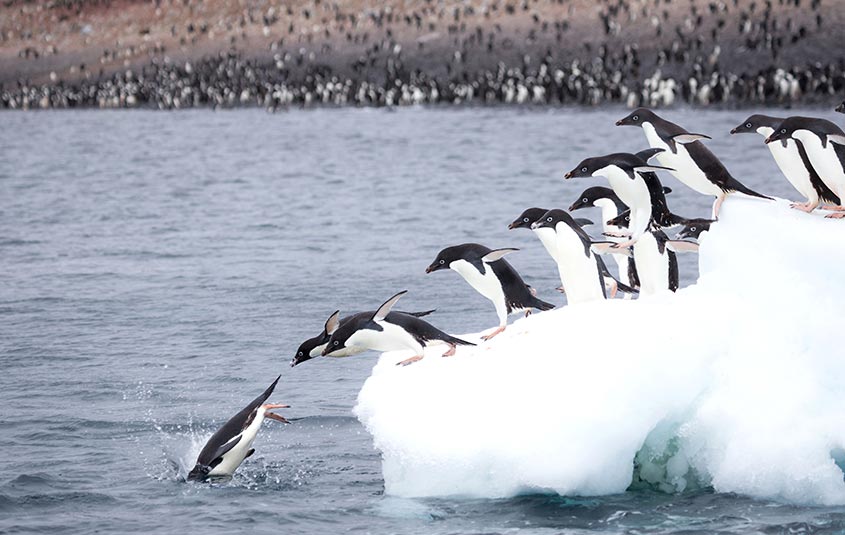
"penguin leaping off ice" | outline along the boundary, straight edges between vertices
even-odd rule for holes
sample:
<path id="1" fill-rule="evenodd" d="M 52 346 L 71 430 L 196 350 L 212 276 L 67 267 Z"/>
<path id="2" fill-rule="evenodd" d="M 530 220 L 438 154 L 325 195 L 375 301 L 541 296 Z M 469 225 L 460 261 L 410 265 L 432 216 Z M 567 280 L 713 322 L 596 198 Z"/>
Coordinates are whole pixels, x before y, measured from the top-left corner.
<path id="1" fill-rule="evenodd" d="M 657 156 L 658 161 L 663 165 L 672 169 L 672 174 L 683 183 L 702 194 L 715 196 L 716 200 L 713 207 L 713 218 L 717 219 L 721 205 L 728 194 L 735 192 L 742 193 L 749 196 L 772 200 L 771 198 L 750 189 L 734 178 L 721 162 L 700 140 L 711 139 L 707 135 L 691 133 L 679 126 L 660 117 L 649 109 L 639 108 L 615 124 L 619 126 L 641 126 L 651 147 L 663 149 Z"/>
<path id="2" fill-rule="evenodd" d="M 195 467 L 188 474 L 187 479 L 201 481 L 211 478 L 231 476 L 244 460 L 252 455 L 255 451 L 251 447 L 265 417 L 285 423 L 290 423 L 284 417 L 268 411 L 272 409 L 289 408 L 289 405 L 271 404 L 266 403 L 279 380 L 280 375 L 264 392 L 243 409 L 226 422 L 219 430 L 212 435 L 198 456 Z"/>

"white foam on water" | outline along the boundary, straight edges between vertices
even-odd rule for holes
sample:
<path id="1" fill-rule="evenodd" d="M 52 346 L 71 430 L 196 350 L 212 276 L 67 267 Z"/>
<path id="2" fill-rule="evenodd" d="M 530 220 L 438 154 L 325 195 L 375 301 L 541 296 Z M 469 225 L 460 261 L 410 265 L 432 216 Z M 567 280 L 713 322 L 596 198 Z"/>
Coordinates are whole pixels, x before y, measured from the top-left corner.
<path id="1" fill-rule="evenodd" d="M 461 347 L 452 358 L 441 358 L 444 347 L 432 346 L 423 360 L 405 368 L 394 365 L 408 353 L 384 353 L 359 394 L 356 414 L 373 436 L 375 447 L 382 452 L 386 493 L 403 497 L 448 496 L 503 497 L 542 490 L 567 495 L 598 495 L 623 492 L 634 482 L 674 493 L 711 484 L 715 490 L 799 503 L 845 504 L 845 481 L 831 454 L 845 445 L 845 221 L 823 219 L 823 213 L 805 214 L 790 209 L 786 201 L 769 202 L 735 196 L 722 205 L 721 219 L 701 241 L 699 282 L 689 288 L 632 301 L 616 300 L 565 307 L 515 321 L 503 334 L 477 347 Z"/>

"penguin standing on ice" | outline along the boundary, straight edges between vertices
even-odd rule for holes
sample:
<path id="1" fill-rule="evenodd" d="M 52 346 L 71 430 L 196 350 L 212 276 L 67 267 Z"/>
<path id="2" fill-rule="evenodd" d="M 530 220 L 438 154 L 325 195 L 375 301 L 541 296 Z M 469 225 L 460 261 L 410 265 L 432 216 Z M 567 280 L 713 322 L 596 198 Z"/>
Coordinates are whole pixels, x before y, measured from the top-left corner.
<path id="1" fill-rule="evenodd" d="M 514 313 L 536 309 L 543 311 L 555 308 L 552 304 L 543 301 L 534 296 L 532 292 L 517 272 L 503 257 L 518 249 L 492 249 L 476 243 L 468 243 L 445 248 L 440 251 L 434 261 L 426 269 L 426 274 L 445 269 L 451 269 L 459 274 L 477 291 L 494 304 L 499 320 L 499 326 L 492 332 L 481 338 L 489 340 L 506 329 L 508 316 Z"/>
<path id="2" fill-rule="evenodd" d="M 253 454 L 255 450 L 251 447 L 265 417 L 285 423 L 289 423 L 284 417 L 268 411 L 272 409 L 289 408 L 288 405 L 266 403 L 279 381 L 280 375 L 264 392 L 243 409 L 226 422 L 208 441 L 200 453 L 195 466 L 188 475 L 187 479 L 201 481 L 209 478 L 231 476 L 244 460 Z"/>
<path id="3" fill-rule="evenodd" d="M 558 209 L 552 209 L 531 225 L 533 230 L 546 229 L 554 229 L 556 241 L 556 260 L 562 283 L 569 305 L 596 300 L 606 299 L 606 293 L 604 277 L 598 257 L 594 254 L 590 237 L 584 231 L 566 211 Z"/>
<path id="4" fill-rule="evenodd" d="M 693 252 L 698 250 L 698 245 L 692 242 L 676 240 L 670 240 L 663 230 L 656 229 L 646 233 L 633 247 L 633 254 L 637 265 L 640 282 L 640 295 L 651 295 L 668 290 L 675 292 L 679 285 L 679 271 L 676 252 Z"/>
<path id="5" fill-rule="evenodd" d="M 652 211 L 651 194 L 648 185 L 640 173 L 658 170 L 672 170 L 668 168 L 657 166 L 652 166 L 636 155 L 627 153 L 617 153 L 604 156 L 585 159 L 574 169 L 566 173 L 565 179 L 584 177 L 606 176 L 614 192 L 624 204 L 628 206 L 631 212 L 629 229 L 630 237 L 628 241 L 616 244 L 616 248 L 622 248 L 634 244 L 647 230 L 651 220 Z"/>
<path id="6" fill-rule="evenodd" d="M 845 201 L 845 133 L 835 123 L 822 119 L 795 116 L 785 119 L 765 141 L 768 144 L 792 138 L 801 142 L 812 165 L 816 170 L 820 178 L 841 201 Z M 822 207 L 838 212 L 827 216 L 829 218 L 845 218 L 845 210 L 840 201 L 839 205 Z"/>
<path id="7" fill-rule="evenodd" d="M 453 356 L 457 345 L 476 345 L 470 342 L 451 336 L 419 318 L 405 314 L 390 315 L 392 307 L 408 290 L 398 293 L 386 301 L 374 312 L 365 312 L 353 315 L 349 320 L 343 323 L 332 333 L 326 346 L 321 353 L 324 356 L 351 346 L 355 346 L 369 350 L 382 351 L 412 350 L 416 355 L 397 364 L 403 365 L 411 364 L 423 358 L 424 348 L 431 342 L 442 342 L 450 347 L 442 356 Z"/>
<path id="8" fill-rule="evenodd" d="M 350 320 L 354 316 L 349 316 L 342 318 L 339 317 L 339 311 L 335 311 L 327 320 L 321 333 L 314 337 L 308 339 L 301 344 L 291 362 L 290 366 L 293 367 L 304 362 L 320 356 L 325 348 L 329 340 L 332 333 L 342 324 Z M 367 349 L 351 346 L 331 353 L 325 356 L 334 357 L 346 357 L 356 355 L 365 351 Z M 389 313 L 393 315 L 402 314 L 407 314 L 417 317 L 424 317 L 434 312 L 434 310 L 422 311 L 424 312 L 406 313 L 397 311 Z"/>
<path id="9" fill-rule="evenodd" d="M 704 135 L 691 133 L 679 126 L 659 117 L 649 109 L 639 108 L 616 123 L 617 127 L 627 125 L 643 127 L 650 147 L 664 149 L 657 156 L 659 163 L 672 169 L 672 174 L 682 182 L 699 193 L 716 196 L 716 200 L 713 207 L 713 218 L 717 220 L 720 206 L 728 194 L 738 192 L 749 196 L 772 200 L 771 198 L 751 190 L 733 177 L 721 162 L 700 140 L 710 138 Z"/>
<path id="10" fill-rule="evenodd" d="M 807 198 L 806 203 L 792 203 L 790 207 L 807 212 L 811 212 L 822 202 L 840 205 L 840 199 L 823 182 L 810 161 L 805 148 L 801 142 L 795 139 L 787 138 L 778 143 L 771 143 L 767 145 L 776 163 L 785 177 L 796 190 Z M 756 114 L 749 117 L 739 125 L 731 130 L 730 134 L 756 133 L 762 135 L 764 139 L 772 135 L 777 127 L 783 122 L 784 118 Z"/>

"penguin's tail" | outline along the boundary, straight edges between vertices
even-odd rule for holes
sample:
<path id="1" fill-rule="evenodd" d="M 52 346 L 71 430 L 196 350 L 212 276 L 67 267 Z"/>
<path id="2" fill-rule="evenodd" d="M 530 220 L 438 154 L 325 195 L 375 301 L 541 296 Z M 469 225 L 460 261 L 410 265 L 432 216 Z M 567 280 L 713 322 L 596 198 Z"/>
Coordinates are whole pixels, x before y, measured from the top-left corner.
<path id="1" fill-rule="evenodd" d="M 413 312 L 407 314 L 418 318 L 427 316 L 435 312 L 437 310 L 435 309 L 430 309 L 432 310 L 428 310 L 419 312 Z"/>
<path id="2" fill-rule="evenodd" d="M 731 176 L 726 185 L 726 191 L 730 192 L 733 191 L 741 193 L 750 196 L 770 200 L 775 200 L 772 198 L 767 196 L 750 189 Z"/>
<path id="3" fill-rule="evenodd" d="M 541 300 L 533 296 L 530 302 L 529 301 L 529 306 L 538 310 L 543 311 L 551 310 L 555 308 L 555 305 Z"/>
<path id="4" fill-rule="evenodd" d="M 439 340 L 450 344 L 457 345 L 466 345 L 473 346 L 477 345 L 477 344 L 443 333 L 439 338 Z"/>

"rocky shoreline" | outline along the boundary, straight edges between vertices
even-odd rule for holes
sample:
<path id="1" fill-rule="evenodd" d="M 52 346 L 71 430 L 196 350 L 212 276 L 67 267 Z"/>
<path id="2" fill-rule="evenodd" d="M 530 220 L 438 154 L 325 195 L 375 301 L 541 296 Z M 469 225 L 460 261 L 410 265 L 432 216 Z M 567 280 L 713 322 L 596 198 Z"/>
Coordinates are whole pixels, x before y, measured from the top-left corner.
<path id="1" fill-rule="evenodd" d="M 618 0 L 614 1 L 546 0 L 452 2 L 425 0 L 366 5 L 357 1 L 246 2 L 245 9 L 220 1 L 137 2 L 101 0 L 55 1 L 46 5 L 7 0 L 0 12 L 0 107 L 10 109 L 57 108 L 122 108 L 261 107 L 274 110 L 292 106 L 393 106 L 427 104 L 599 105 L 618 102 L 629 106 L 789 104 L 835 104 L 845 92 L 845 47 L 830 42 L 840 41 L 845 5 L 829 0 L 727 1 Z"/>

